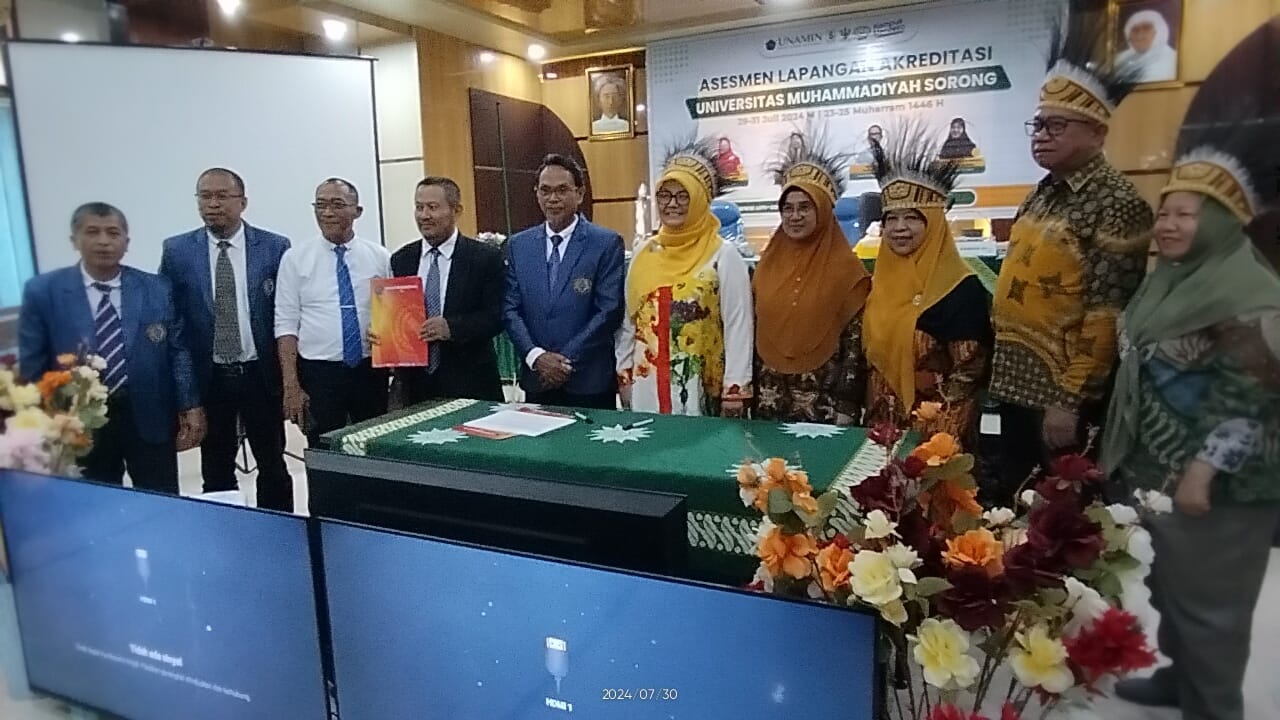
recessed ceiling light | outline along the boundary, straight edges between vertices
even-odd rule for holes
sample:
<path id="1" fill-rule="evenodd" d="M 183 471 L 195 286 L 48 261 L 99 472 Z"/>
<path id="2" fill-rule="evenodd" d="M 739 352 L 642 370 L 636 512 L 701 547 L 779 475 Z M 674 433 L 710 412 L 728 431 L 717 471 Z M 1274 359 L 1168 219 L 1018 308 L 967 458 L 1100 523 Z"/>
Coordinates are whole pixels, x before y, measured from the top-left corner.
<path id="1" fill-rule="evenodd" d="M 60 38 L 63 42 L 74 43 L 80 42 L 83 38 L 77 32 L 68 31 L 61 34 Z"/>
<path id="2" fill-rule="evenodd" d="M 242 0 L 217 0 L 220 8 L 223 14 L 228 17 L 232 17 L 238 12 L 242 5 Z"/>
<path id="3" fill-rule="evenodd" d="M 330 18 L 322 21 L 322 26 L 325 34 L 328 39 L 335 42 L 341 41 L 346 37 L 348 30 L 348 24 L 340 20 Z"/>
<path id="4" fill-rule="evenodd" d="M 636 105 L 635 109 L 637 113 L 644 113 L 646 110 L 646 106 L 643 102 Z"/>
<path id="5" fill-rule="evenodd" d="M 538 61 L 546 57 L 546 48 L 539 44 L 535 43 L 529 45 L 527 51 L 527 55 L 531 60 Z"/>
<path id="6" fill-rule="evenodd" d="M 553 71 L 549 71 L 544 74 L 544 79 L 558 79 L 558 73 Z"/>
<path id="7" fill-rule="evenodd" d="M 496 55 L 492 52 L 488 51 L 482 51 L 478 57 L 479 61 L 483 64 L 488 64 L 492 63 L 496 59 Z"/>

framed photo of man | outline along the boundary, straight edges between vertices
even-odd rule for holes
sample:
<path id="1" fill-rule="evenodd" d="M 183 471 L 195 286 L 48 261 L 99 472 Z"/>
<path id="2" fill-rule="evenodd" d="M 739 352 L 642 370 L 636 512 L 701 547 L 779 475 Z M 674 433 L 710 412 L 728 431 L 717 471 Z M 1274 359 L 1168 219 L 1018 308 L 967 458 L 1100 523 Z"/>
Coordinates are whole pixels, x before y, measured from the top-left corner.
<path id="1" fill-rule="evenodd" d="M 590 121 L 589 140 L 608 140 L 634 137 L 634 114 L 633 67 L 628 65 L 588 69 L 586 75 L 588 84 Z"/>
<path id="2" fill-rule="evenodd" d="M 1183 0 L 1116 0 L 1113 4 L 1115 62 L 1120 63 L 1135 62 L 1140 72 L 1139 83 L 1160 83 L 1173 82 L 1179 80 L 1179 63 L 1180 39 L 1183 20 Z"/>

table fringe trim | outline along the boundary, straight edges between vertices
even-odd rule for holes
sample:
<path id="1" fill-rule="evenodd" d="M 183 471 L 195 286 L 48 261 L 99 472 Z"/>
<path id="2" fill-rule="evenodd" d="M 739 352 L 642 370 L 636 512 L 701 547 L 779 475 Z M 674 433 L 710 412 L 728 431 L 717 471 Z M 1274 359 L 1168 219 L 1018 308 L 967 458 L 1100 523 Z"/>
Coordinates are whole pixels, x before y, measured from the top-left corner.
<path id="1" fill-rule="evenodd" d="M 406 428 L 466 409 L 478 403 L 476 400 L 460 399 L 445 403 L 352 433 L 341 438 L 339 442 L 341 451 L 351 455 L 366 456 L 368 442 Z"/>

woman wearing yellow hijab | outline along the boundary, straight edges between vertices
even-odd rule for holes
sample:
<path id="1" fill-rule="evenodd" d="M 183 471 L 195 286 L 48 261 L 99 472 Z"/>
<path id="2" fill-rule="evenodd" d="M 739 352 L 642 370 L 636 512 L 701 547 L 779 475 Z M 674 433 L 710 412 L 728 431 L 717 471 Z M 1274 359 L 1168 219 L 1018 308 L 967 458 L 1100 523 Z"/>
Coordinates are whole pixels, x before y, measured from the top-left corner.
<path id="1" fill-rule="evenodd" d="M 947 195 L 954 186 L 958 167 L 952 162 L 937 160 L 937 146 L 921 127 L 902 129 L 889 149 L 877 153 L 875 168 L 882 190 L 882 240 L 864 320 L 864 342 L 871 369 L 868 390 L 868 425 L 884 422 L 911 426 L 926 436 L 936 432 L 949 432 L 968 447 L 976 447 L 980 417 L 979 390 L 987 375 L 993 343 L 989 295 L 958 252 L 946 220 Z"/>
<path id="2" fill-rule="evenodd" d="M 753 324 L 751 290 L 746 266 L 735 247 L 724 243 L 718 234 L 719 222 L 710 211 L 710 202 L 722 186 L 716 161 L 716 141 L 705 138 L 689 142 L 669 155 L 654 195 L 662 225 L 656 236 L 636 249 L 627 276 L 625 319 L 616 344 L 622 403 L 633 410 L 666 414 L 740 416 L 752 392 Z"/>
<path id="3" fill-rule="evenodd" d="M 824 131 L 812 130 L 795 142 L 796 133 L 771 171 L 782 189 L 779 206 L 782 221 L 765 250 L 753 278 L 756 301 L 756 418 L 783 421 L 850 425 L 861 419 L 866 382 L 862 340 L 862 311 L 871 287 L 871 277 L 854 253 L 835 218 L 833 210 L 836 199 L 844 192 L 849 156 L 827 152 Z"/>

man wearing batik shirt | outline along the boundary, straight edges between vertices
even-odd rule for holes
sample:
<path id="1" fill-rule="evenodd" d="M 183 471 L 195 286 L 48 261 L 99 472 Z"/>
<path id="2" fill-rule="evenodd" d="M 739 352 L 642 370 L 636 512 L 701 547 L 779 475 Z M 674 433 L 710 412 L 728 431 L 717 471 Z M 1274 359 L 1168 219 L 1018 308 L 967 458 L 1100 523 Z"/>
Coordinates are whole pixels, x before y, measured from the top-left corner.
<path id="1" fill-rule="evenodd" d="M 1054 456 L 1083 448 L 1087 426 L 1096 425 L 1106 408 L 1104 398 L 1116 356 L 1116 320 L 1142 279 L 1154 223 L 1152 211 L 1128 179 L 1105 161 L 1103 149 L 1112 112 L 1133 86 L 1135 71 L 1129 67 L 1105 70 L 1082 55 L 1091 43 L 1078 38 L 1102 38 L 1077 15 L 1052 57 L 1035 118 L 1026 124 L 1036 162 L 1049 172 L 1020 207 L 993 297 L 993 320 L 996 336 L 990 394 L 1001 403 L 1001 485 L 994 499 L 1007 504 L 1036 466 L 1043 466 Z"/>

